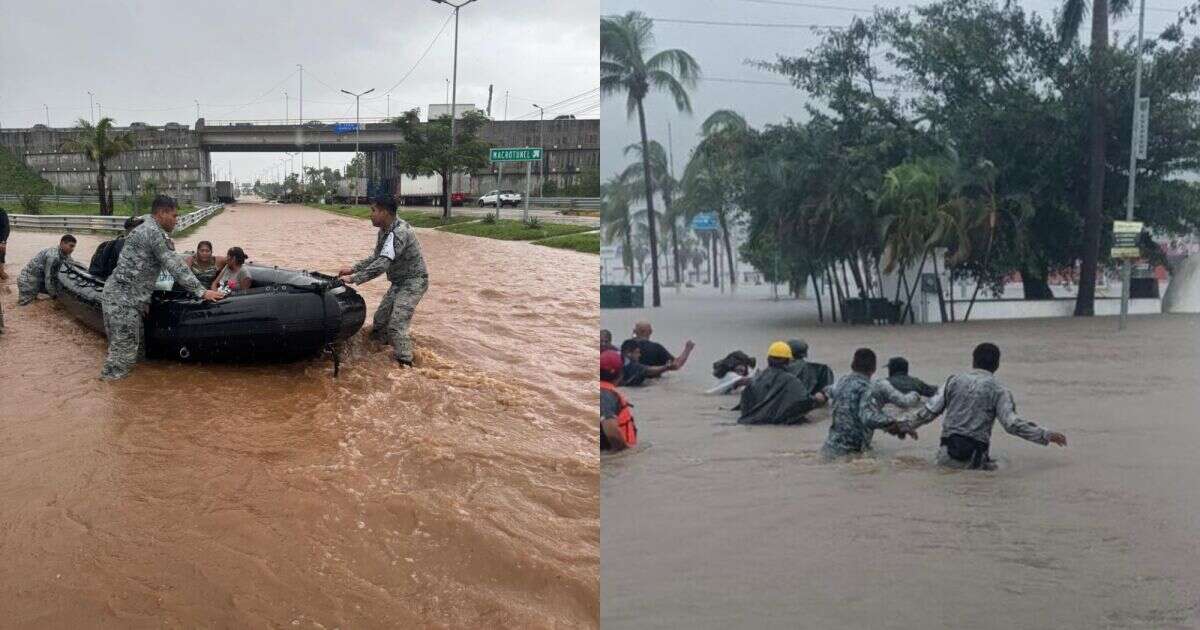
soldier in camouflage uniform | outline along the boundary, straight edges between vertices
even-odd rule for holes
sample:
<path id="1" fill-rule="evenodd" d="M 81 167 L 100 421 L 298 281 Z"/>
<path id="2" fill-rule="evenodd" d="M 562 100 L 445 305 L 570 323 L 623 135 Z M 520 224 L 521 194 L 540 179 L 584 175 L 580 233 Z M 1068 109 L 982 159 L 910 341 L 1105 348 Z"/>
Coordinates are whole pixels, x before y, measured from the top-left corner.
<path id="1" fill-rule="evenodd" d="M 138 359 L 144 355 L 143 339 L 144 327 L 143 319 L 148 310 L 152 292 L 161 271 L 165 269 L 188 291 L 200 299 L 215 301 L 224 297 L 221 293 L 205 289 L 174 251 L 168 235 L 174 228 L 177 216 L 177 202 L 165 195 L 159 195 L 153 200 L 150 214 L 127 236 L 116 267 L 105 282 L 102 299 L 104 322 L 109 344 L 107 357 L 100 377 L 105 380 L 114 380 L 127 377 Z"/>
<path id="2" fill-rule="evenodd" d="M 388 280 L 392 283 L 374 315 L 371 336 L 379 342 L 391 342 L 396 360 L 402 365 L 412 367 L 413 352 L 409 329 L 414 310 L 428 288 L 428 274 L 414 229 L 405 221 L 396 216 L 397 206 L 394 199 L 385 197 L 373 200 L 371 218 L 372 224 L 379 229 L 377 240 L 373 253 L 350 268 L 339 270 L 338 277 L 347 277 L 347 282 L 358 284 L 366 282 L 386 272 Z"/>
<path id="3" fill-rule="evenodd" d="M 53 297 L 58 296 L 54 281 L 54 274 L 60 262 L 70 259 L 76 245 L 76 238 L 68 233 L 61 238 L 58 247 L 45 249 L 37 253 L 27 264 L 18 277 L 19 305 L 26 305 L 32 303 L 39 293 L 46 293 Z"/>
<path id="4" fill-rule="evenodd" d="M 822 453 L 826 459 L 870 450 L 874 430 L 879 429 L 902 438 L 908 433 L 900 430 L 897 420 L 883 411 L 884 404 L 890 403 L 903 407 L 913 407 L 921 401 L 917 393 L 901 394 L 885 380 L 871 381 L 876 368 L 876 357 L 873 351 L 864 348 L 856 351 L 851 366 L 852 372 L 841 377 L 829 392 L 832 410 L 832 421 L 827 439 L 822 448 Z"/>
<path id="5" fill-rule="evenodd" d="M 999 367 L 1000 350 L 992 343 L 982 343 L 973 351 L 973 369 L 969 372 L 951 376 L 941 390 L 913 415 L 900 423 L 899 429 L 904 432 L 911 432 L 945 413 L 937 462 L 951 468 L 994 469 L 994 464 L 989 455 L 991 431 L 996 420 L 1011 434 L 1041 445 L 1053 444 L 1067 446 L 1064 434 L 1048 430 L 1020 417 L 1017 413 L 1011 391 L 998 382 L 993 374 Z"/>

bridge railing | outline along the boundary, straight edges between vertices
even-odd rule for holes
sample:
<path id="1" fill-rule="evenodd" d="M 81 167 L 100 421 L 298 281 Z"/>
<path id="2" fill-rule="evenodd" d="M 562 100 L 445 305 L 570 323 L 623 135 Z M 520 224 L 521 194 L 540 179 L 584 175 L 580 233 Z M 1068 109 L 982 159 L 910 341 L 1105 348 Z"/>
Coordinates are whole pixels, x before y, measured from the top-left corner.
<path id="1" fill-rule="evenodd" d="M 561 208 L 588 210 L 599 210 L 601 205 L 599 197 L 529 197 L 530 206 Z"/>
<path id="2" fill-rule="evenodd" d="M 98 203 L 97 194 L 68 195 L 51 195 L 37 195 L 42 201 L 72 204 L 89 203 Z M 0 203 L 8 203 L 19 204 L 22 196 L 17 194 L 5 193 L 0 193 Z M 113 199 L 125 200 L 133 196 L 125 191 L 113 191 Z"/>
<path id="3" fill-rule="evenodd" d="M 75 215 L 45 215 L 9 214 L 11 227 L 15 229 L 50 230 L 69 232 L 121 232 L 124 228 L 124 222 L 130 217 L 124 216 Z M 185 229 L 212 216 L 224 208 L 224 204 L 211 204 L 179 217 L 176 226 L 177 230 Z"/>

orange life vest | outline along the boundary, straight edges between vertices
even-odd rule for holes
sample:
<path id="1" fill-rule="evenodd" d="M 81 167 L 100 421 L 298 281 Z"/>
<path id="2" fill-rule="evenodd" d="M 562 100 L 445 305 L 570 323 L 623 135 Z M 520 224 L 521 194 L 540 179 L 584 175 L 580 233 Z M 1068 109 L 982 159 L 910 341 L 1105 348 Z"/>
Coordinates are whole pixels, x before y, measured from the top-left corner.
<path id="1" fill-rule="evenodd" d="M 617 416 L 618 427 L 627 445 L 631 447 L 637 444 L 637 431 L 632 412 L 632 407 L 624 396 L 619 392 L 614 384 L 606 381 L 600 381 L 600 388 L 611 392 L 616 395 L 618 399 L 619 409 Z"/>

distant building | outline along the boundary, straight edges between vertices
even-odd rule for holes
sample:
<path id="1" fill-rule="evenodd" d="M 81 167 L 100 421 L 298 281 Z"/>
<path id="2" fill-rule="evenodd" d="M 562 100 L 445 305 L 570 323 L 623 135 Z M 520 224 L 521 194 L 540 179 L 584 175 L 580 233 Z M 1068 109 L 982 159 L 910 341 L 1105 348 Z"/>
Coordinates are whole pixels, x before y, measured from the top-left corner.
<path id="1" fill-rule="evenodd" d="M 449 115 L 451 111 L 451 104 L 430 104 L 428 107 L 428 119 L 430 120 Z M 464 113 L 474 111 L 478 111 L 478 109 L 474 104 L 466 103 L 456 103 L 454 106 L 456 119 L 461 119 Z"/>

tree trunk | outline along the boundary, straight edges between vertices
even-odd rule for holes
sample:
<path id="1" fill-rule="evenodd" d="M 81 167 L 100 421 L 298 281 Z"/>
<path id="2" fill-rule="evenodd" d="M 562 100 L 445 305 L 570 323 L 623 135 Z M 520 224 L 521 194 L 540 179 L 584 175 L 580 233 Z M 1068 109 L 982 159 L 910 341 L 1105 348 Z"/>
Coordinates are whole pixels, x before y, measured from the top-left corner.
<path id="1" fill-rule="evenodd" d="M 103 160 L 98 160 L 98 170 L 97 181 L 99 201 L 99 211 L 101 216 L 111 216 L 111 210 L 107 208 L 107 200 L 105 184 L 106 174 L 106 168 Z"/>
<path id="2" fill-rule="evenodd" d="M 632 247 L 632 235 L 631 237 L 632 226 L 630 226 L 626 229 L 625 238 L 625 250 L 629 268 L 630 285 L 637 284 L 635 277 L 635 272 L 634 255 Z"/>
<path id="3" fill-rule="evenodd" d="M 711 250 L 710 264 L 711 270 L 711 281 L 714 288 L 720 288 L 719 251 L 719 243 L 715 233 L 710 232 Z"/>
<path id="4" fill-rule="evenodd" d="M 864 283 L 863 275 L 858 266 L 859 259 L 858 255 L 854 255 L 851 259 L 849 267 L 859 293 L 859 297 L 864 299 L 870 297 L 870 288 L 869 283 Z M 847 265 L 843 260 L 843 269 Z"/>
<path id="5" fill-rule="evenodd" d="M 444 171 L 441 173 L 442 177 L 442 191 L 443 195 L 441 201 L 443 209 L 442 217 L 443 221 L 450 219 L 449 208 L 447 204 L 450 193 L 450 175 L 449 171 Z M 356 196 L 357 194 L 357 186 L 354 185 Z M 497 216 L 499 213 L 497 210 Z"/>
<path id="6" fill-rule="evenodd" d="M 647 216 L 651 262 L 652 286 L 652 307 L 661 307 L 661 302 L 658 269 L 658 245 L 656 221 L 653 201 L 653 185 L 649 162 L 650 155 L 643 104 L 639 98 L 637 105 L 642 147 L 642 154 L 647 210 Z"/>
<path id="7" fill-rule="evenodd" d="M 1078 293 L 1074 312 L 1074 316 L 1093 316 L 1103 208 L 1103 193 L 1106 164 L 1105 148 L 1106 102 L 1101 70 L 1107 63 L 1109 9 L 1107 0 L 1093 0 L 1090 54 L 1092 69 L 1091 102 L 1089 120 L 1089 163 L 1087 205 L 1084 214 L 1084 235 Z"/>
<path id="8" fill-rule="evenodd" d="M 948 317 L 946 305 L 937 259 L 936 250 L 932 258 L 933 270 L 938 291 L 939 312 L 942 324 L 948 321 L 952 321 Z"/>
<path id="9" fill-rule="evenodd" d="M 677 220 L 672 220 L 671 227 L 671 241 L 673 257 L 673 265 L 677 290 L 681 290 L 682 286 L 682 281 L 681 277 L 678 239 Z M 671 211 L 668 206 L 667 211 Z"/>
<path id="10" fill-rule="evenodd" d="M 1025 300 L 1047 300 L 1055 298 L 1052 291 L 1047 281 L 1048 277 L 1048 272 L 1044 269 L 1039 272 L 1029 268 L 1022 268 L 1019 272 L 1023 283 Z"/>
<path id="11" fill-rule="evenodd" d="M 729 233 L 727 225 L 726 211 L 723 207 L 718 213 L 719 220 L 725 248 L 730 280 L 730 291 L 733 292 L 736 288 L 736 275 Z"/>
<path id="12" fill-rule="evenodd" d="M 912 302 L 915 294 L 920 287 L 920 279 L 929 251 L 926 247 L 917 271 L 916 279 L 909 288 L 906 299 L 905 311 L 902 314 L 900 320 L 903 322 L 905 318 L 911 314 L 912 318 L 912 323 L 915 323 L 915 313 L 912 307 Z M 906 279 L 908 274 L 904 273 Z"/>
<path id="13" fill-rule="evenodd" d="M 821 295 L 818 278 L 810 269 L 809 278 L 813 285 L 818 311 L 819 323 L 823 323 L 824 319 L 823 306 L 821 300 Z"/>

